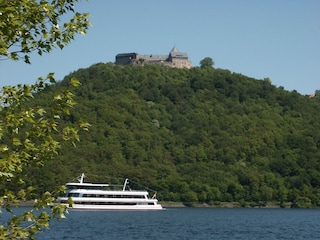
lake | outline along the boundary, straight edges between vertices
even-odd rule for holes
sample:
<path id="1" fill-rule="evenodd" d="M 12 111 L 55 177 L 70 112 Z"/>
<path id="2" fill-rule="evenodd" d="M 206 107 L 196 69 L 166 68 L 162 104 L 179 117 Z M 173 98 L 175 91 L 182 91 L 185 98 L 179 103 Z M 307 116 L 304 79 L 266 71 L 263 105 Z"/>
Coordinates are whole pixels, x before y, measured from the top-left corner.
<path id="1" fill-rule="evenodd" d="M 37 239 L 100 239 L 165 239 L 169 240 L 180 239 L 257 239 L 320 239 L 320 209 L 256 209 L 234 208 L 169 208 L 161 211 L 70 211 L 66 218 L 59 223 L 55 221 L 51 223 L 50 228 L 37 235 Z"/>

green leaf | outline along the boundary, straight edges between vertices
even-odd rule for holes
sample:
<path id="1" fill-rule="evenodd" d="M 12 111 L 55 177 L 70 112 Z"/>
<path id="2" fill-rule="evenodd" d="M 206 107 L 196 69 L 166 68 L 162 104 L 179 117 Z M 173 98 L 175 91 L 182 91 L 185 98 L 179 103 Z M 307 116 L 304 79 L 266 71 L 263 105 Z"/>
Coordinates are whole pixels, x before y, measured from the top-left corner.
<path id="1" fill-rule="evenodd" d="M 22 144 L 21 143 L 20 139 L 16 138 L 13 138 L 12 143 L 14 146 L 18 146 Z"/>
<path id="2" fill-rule="evenodd" d="M 71 86 L 76 87 L 80 86 L 81 85 L 80 81 L 76 78 L 71 78 L 70 83 Z"/>

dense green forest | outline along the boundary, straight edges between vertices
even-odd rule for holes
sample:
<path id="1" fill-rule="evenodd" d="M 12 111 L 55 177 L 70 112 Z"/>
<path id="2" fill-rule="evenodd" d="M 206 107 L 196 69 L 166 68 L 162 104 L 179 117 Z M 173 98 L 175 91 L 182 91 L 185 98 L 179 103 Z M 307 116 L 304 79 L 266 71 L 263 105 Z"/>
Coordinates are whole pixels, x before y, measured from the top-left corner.
<path id="1" fill-rule="evenodd" d="M 77 104 L 68 118 L 60 120 L 66 124 L 83 119 L 92 125 L 89 131 L 81 134 L 81 140 L 76 147 L 63 146 L 61 154 L 53 161 L 41 168 L 27 169 L 28 181 L 36 186 L 39 193 L 53 188 L 75 178 L 83 172 L 87 174 L 89 182 L 104 181 L 112 177 L 125 177 L 157 191 L 159 201 L 217 204 L 221 202 L 238 202 L 240 206 L 253 205 L 262 205 L 272 201 L 282 206 L 290 203 L 292 207 L 320 207 L 320 96 L 310 98 L 295 91 L 287 91 L 282 87 L 273 86 L 269 78 L 258 80 L 227 70 L 210 67 L 203 68 L 177 69 L 154 65 L 140 67 L 128 66 L 122 67 L 109 63 L 98 63 L 86 69 L 80 69 L 66 76 L 64 80 L 52 86 L 50 91 L 39 94 L 33 102 L 45 106 L 50 104 L 48 96 L 66 87 L 68 80 L 74 77 L 79 79 L 82 85 L 75 90 Z"/>

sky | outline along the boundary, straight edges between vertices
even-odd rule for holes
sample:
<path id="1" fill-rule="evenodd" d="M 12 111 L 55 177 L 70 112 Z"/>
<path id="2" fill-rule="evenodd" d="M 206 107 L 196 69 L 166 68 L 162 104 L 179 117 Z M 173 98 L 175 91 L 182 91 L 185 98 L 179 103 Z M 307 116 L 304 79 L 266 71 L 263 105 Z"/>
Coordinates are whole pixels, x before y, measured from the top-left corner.
<path id="1" fill-rule="evenodd" d="M 74 9 L 78 12 L 89 12 L 92 25 L 85 36 L 79 35 L 63 50 L 55 49 L 52 53 L 41 56 L 32 53 L 30 66 L 22 62 L 15 62 L 8 60 L 0 61 L 0 87 L 5 85 L 28 84 L 35 83 L 38 77 L 45 76 L 51 72 L 55 72 L 56 80 L 62 80 L 64 76 L 81 68 L 87 68 L 96 63 L 114 62 L 116 54 L 121 53 L 135 52 L 141 54 L 168 54 L 174 46 L 180 51 L 188 54 L 193 66 L 199 66 L 199 62 L 206 57 L 211 57 L 214 61 L 216 68 L 227 69 L 257 79 L 270 78 L 272 84 L 290 91 L 295 90 L 304 95 L 313 93 L 320 88 L 320 0 L 203 0 L 199 1 L 191 0 L 108 0 L 91 0 L 87 1 L 81 0 Z"/>

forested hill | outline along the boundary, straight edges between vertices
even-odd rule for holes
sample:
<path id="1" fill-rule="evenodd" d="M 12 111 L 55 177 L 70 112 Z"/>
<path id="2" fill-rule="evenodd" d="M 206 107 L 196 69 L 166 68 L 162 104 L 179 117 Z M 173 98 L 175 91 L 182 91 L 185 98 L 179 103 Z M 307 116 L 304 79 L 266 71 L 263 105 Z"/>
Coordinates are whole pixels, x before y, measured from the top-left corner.
<path id="1" fill-rule="evenodd" d="M 222 202 L 238 202 L 242 205 L 249 204 L 263 204 L 270 201 L 277 202 L 283 206 L 287 202 L 292 202 L 292 206 L 299 207 L 320 206 L 320 97 L 309 98 L 294 91 L 290 92 L 274 86 L 269 79 L 258 80 L 225 70 L 210 67 L 204 68 L 178 69 L 152 65 L 141 67 L 128 66 L 124 67 L 115 66 L 110 63 L 98 63 L 86 69 L 79 69 L 54 86 L 53 92 L 63 88 L 72 77 L 78 78 L 82 85 L 75 90 L 77 105 L 65 124 L 84 119 L 92 125 L 88 133 L 81 133 L 81 139 L 76 148 L 65 147 L 58 159 L 39 170 L 33 169 L 33 174 L 29 179 L 41 190 L 47 190 L 64 183 L 85 172 L 89 181 L 104 181 L 105 177 L 126 177 L 158 191 L 158 198 L 162 201 L 203 202 L 210 204 Z M 47 101 L 42 96 L 41 101 Z"/>

